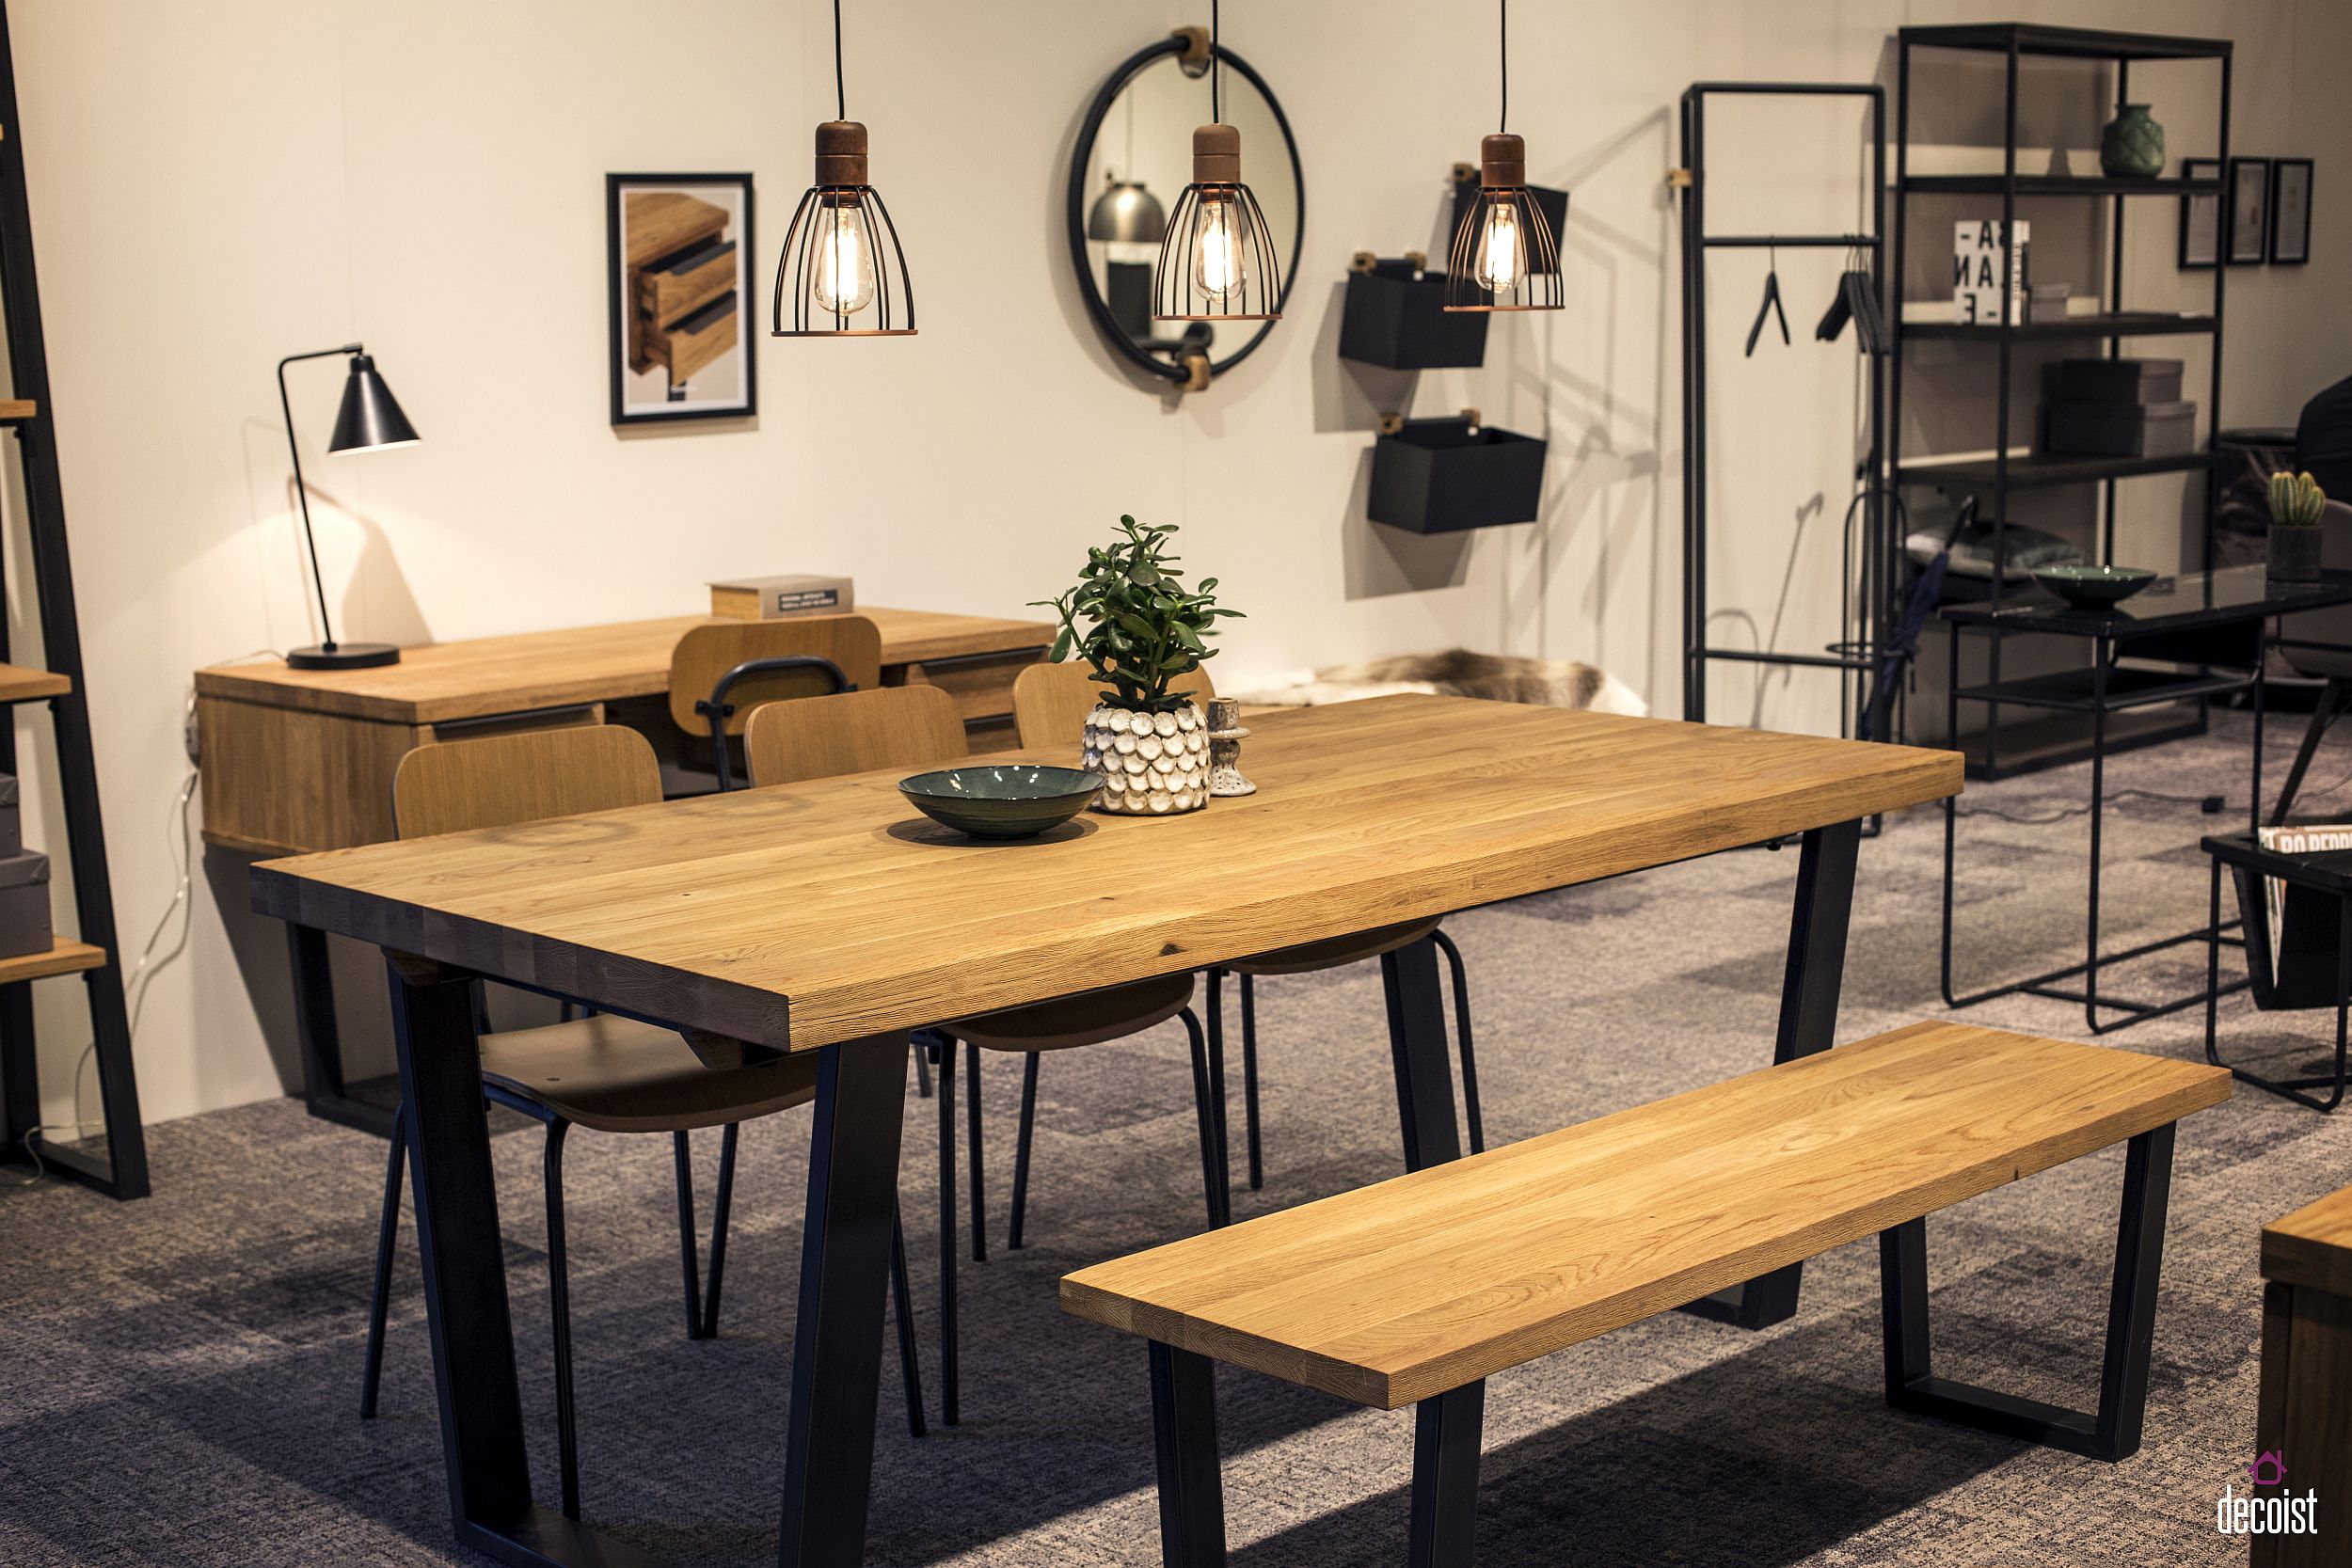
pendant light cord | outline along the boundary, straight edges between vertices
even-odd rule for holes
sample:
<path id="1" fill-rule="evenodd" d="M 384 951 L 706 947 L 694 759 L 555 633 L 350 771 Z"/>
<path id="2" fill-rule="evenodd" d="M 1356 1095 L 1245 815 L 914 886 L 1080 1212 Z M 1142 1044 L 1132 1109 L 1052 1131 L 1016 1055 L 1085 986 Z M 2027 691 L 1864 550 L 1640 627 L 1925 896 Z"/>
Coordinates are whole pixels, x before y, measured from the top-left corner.
<path id="1" fill-rule="evenodd" d="M 1501 62 L 1502 101 L 1498 122 L 1498 135 L 1507 129 L 1508 89 L 1507 8 L 1507 0 L 1499 0 L 1499 48 Z"/>
<path id="2" fill-rule="evenodd" d="M 834 0 L 834 22 L 836 72 L 836 119 L 846 120 L 846 95 L 844 82 L 840 0 Z"/>
<path id="3" fill-rule="evenodd" d="M 1212 0 L 1211 73 L 1212 88 L 1212 123 L 1222 123 L 1220 92 L 1221 73 L 1218 56 L 1219 24 L 1219 0 Z"/>

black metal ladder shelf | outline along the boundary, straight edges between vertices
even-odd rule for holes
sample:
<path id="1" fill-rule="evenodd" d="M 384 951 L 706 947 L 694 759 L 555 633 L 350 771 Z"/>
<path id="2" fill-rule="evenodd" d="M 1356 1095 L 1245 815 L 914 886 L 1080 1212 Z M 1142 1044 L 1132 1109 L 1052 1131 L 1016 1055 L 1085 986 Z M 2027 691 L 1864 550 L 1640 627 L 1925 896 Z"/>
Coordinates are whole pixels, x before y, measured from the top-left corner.
<path id="1" fill-rule="evenodd" d="M 150 1187 L 101 817 L 31 236 L 21 131 L 4 0 L 0 0 L 0 310 L 15 392 L 0 404 L 0 424 L 15 432 L 22 467 L 45 669 L 10 665 L 6 623 L 0 621 L 0 705 L 46 705 L 51 715 L 81 940 L 58 938 L 48 952 L 0 959 L 0 1101 L 6 1102 L 0 1159 L 40 1165 L 123 1200 L 146 1196 Z M 41 1107 L 31 987 L 36 980 L 78 974 L 86 990 L 104 1130 L 103 1140 L 52 1142 L 40 1134 Z M 17 737 L 14 723 L 0 723 L 0 771 L 17 771 Z"/>
<path id="2" fill-rule="evenodd" d="M 1681 96 L 1681 168 L 1676 172 L 1682 215 L 1683 569 L 1684 670 L 1683 718 L 1705 721 L 1708 666 L 1716 661 L 1839 671 L 1842 687 L 1840 734 L 1859 734 L 1869 700 L 1871 679 L 1883 668 L 1895 610 L 1894 566 L 1884 483 L 1884 356 L 1868 355 L 1867 450 L 1856 474 L 1863 518 L 1859 593 L 1851 579 L 1853 551 L 1841 550 L 1841 623 L 1838 639 L 1818 653 L 1717 648 L 1708 641 L 1707 254 L 1716 249 L 1847 249 L 1867 257 L 1878 299 L 1889 299 L 1883 229 L 1886 136 L 1884 89 L 1875 84 L 1696 82 Z M 1868 101 L 1873 152 L 1867 232 L 1834 234 L 1709 234 L 1706 231 L 1705 100 L 1715 95 L 1750 97 L 1852 97 Z"/>

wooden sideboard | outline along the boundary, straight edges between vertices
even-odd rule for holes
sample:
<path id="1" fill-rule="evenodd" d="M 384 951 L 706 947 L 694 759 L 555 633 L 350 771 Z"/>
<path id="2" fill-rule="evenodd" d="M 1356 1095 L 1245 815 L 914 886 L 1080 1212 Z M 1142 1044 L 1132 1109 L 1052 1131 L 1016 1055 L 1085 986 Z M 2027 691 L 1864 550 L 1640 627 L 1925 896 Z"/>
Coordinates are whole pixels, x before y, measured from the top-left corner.
<path id="1" fill-rule="evenodd" d="M 2256 1533 L 2251 1540 L 2252 1568 L 2347 1568 L 2352 1560 L 2352 1188 L 2343 1189 L 2264 1227 L 2260 1268 L 2265 1283 L 2256 1453 L 2278 1455 L 2285 1469 L 2281 1484 L 2263 1487 L 2256 1497 L 2317 1495 L 2316 1530 L 2307 1533 Z"/>
<path id="2" fill-rule="evenodd" d="M 640 728 L 673 758 L 692 743 L 670 720 L 665 705 L 671 653 L 681 634 L 709 618 L 688 616 L 462 641 L 405 649 L 398 665 L 350 671 L 297 671 L 275 660 L 210 667 L 195 673 L 206 841 L 228 848 L 271 855 L 351 847 L 392 838 L 391 779 L 403 755 L 421 745 L 517 729 L 610 721 Z M 1019 669 L 1044 657 L 1056 628 L 1045 622 L 861 607 L 881 630 L 884 685 L 935 684 L 955 697 L 976 752 L 1013 747 L 1011 689 Z"/>

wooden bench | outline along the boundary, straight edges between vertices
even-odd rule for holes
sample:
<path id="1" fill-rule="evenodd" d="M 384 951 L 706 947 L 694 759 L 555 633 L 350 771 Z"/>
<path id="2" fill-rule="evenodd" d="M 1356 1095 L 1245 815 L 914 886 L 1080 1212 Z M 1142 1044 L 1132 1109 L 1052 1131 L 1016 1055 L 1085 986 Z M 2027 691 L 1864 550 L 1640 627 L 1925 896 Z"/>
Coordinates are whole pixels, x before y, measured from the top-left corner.
<path id="1" fill-rule="evenodd" d="M 2140 1438 L 2175 1121 L 2229 1097 L 2227 1069 L 1947 1022 L 1921 1023 L 1523 1142 L 1080 1271 L 1060 1282 L 1064 1310 L 1149 1338 L 1165 1563 L 1198 1568 L 1224 1562 L 1224 1521 L 1214 1416 L 1214 1362 L 1231 1362 L 1380 1409 L 1418 1405 L 1410 1560 L 1417 1568 L 1470 1563 L 1484 1378 L 1876 1232 L 1880 1237 L 1889 1403 L 2112 1461 L 2136 1451 Z M 2127 1138 L 2129 1146 L 2098 1411 L 2090 1416 L 1938 1378 L 1930 1371 L 1925 1215 Z"/>

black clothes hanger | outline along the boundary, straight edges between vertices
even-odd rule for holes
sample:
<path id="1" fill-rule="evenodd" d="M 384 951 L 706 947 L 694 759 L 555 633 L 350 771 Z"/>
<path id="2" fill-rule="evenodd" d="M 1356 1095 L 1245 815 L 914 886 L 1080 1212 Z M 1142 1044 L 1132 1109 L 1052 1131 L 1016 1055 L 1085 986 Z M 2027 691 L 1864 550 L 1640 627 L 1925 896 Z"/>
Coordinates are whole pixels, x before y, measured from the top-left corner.
<path id="1" fill-rule="evenodd" d="M 1769 249 L 1770 268 L 1764 289 L 1763 299 L 1746 341 L 1745 355 L 1752 357 L 1769 315 L 1778 317 L 1779 329 L 1785 345 L 1792 341 L 1782 304 L 1776 266 L 1776 246 Z"/>

